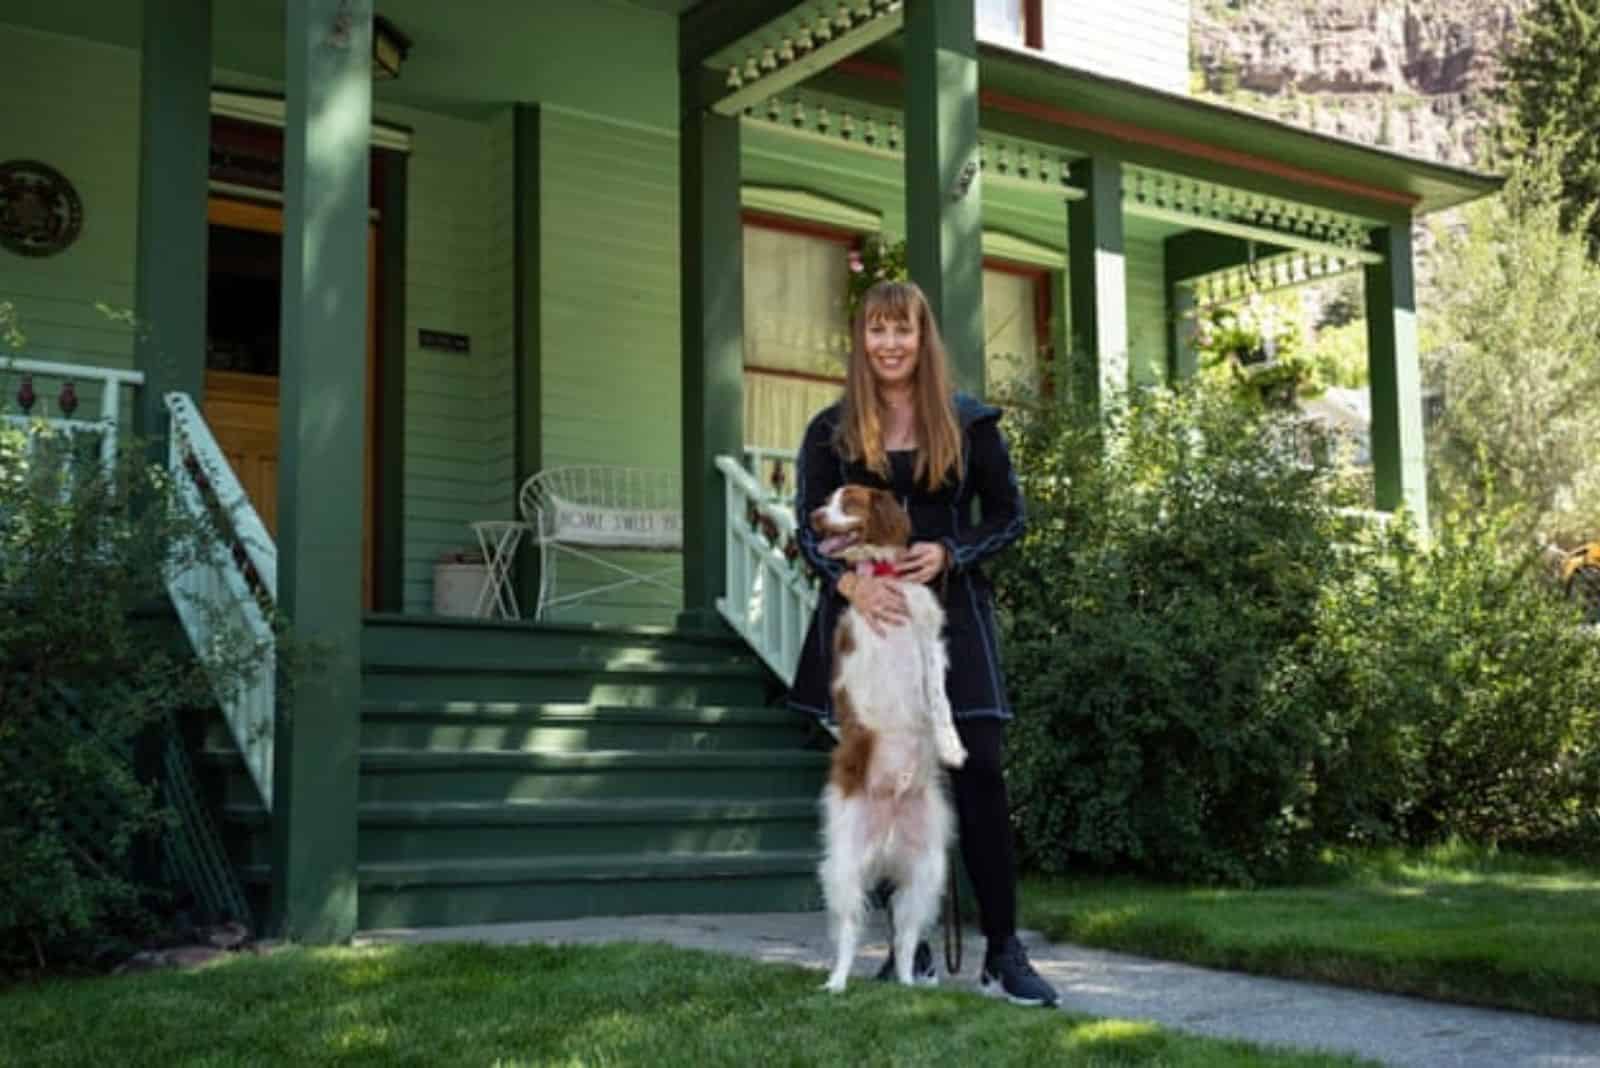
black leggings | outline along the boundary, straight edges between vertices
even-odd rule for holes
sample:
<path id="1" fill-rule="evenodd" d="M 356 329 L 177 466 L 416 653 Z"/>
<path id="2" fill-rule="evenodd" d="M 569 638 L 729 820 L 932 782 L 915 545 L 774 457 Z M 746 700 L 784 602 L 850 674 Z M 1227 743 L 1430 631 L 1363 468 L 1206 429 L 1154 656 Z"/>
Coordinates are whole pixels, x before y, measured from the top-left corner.
<path id="1" fill-rule="evenodd" d="M 1016 872 L 1007 790 L 1003 775 L 1003 757 L 1006 721 L 993 718 L 956 720 L 956 728 L 968 755 L 964 766 L 951 774 L 962 858 L 978 900 L 981 931 L 990 940 L 1004 939 L 1016 932 Z"/>

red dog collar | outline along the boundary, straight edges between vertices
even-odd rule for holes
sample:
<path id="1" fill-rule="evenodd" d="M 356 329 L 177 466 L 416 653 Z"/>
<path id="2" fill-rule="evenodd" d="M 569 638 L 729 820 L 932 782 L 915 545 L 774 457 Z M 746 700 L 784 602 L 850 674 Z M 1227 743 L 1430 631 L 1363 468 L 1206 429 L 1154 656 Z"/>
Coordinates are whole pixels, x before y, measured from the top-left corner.
<path id="1" fill-rule="evenodd" d="M 869 567 L 868 573 L 874 577 L 894 577 L 898 574 L 895 565 L 891 562 L 883 560 L 874 560 L 860 569 L 866 572 Z"/>

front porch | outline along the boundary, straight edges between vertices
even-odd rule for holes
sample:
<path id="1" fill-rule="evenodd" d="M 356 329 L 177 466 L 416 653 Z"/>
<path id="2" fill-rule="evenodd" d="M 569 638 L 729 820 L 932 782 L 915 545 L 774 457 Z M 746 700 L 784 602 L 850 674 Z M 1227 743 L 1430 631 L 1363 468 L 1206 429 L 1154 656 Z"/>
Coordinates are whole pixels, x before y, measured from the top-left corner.
<path id="1" fill-rule="evenodd" d="M 125 406 L 141 434 L 172 435 L 166 397 L 183 393 L 219 441 L 207 480 L 241 480 L 228 496 L 248 568 L 301 635 L 336 652 L 275 719 L 271 759 L 256 755 L 255 800 L 233 773 L 228 816 L 251 828 L 247 874 L 274 880 L 276 925 L 308 941 L 342 938 L 359 922 L 446 922 L 501 899 L 459 886 L 523 886 L 517 855 L 579 856 L 522 834 L 562 809 L 534 783 L 565 782 L 570 810 L 630 826 L 628 759 L 604 774 L 556 767 L 568 751 L 595 765 L 614 752 L 698 750 L 709 737 L 746 737 L 773 785 L 715 794 L 720 822 L 744 801 L 797 803 L 819 774 L 801 728 L 765 707 L 789 655 L 808 592 L 773 545 L 792 519 L 751 449 L 792 449 L 801 421 L 836 390 L 850 257 L 878 235 L 906 239 L 909 270 L 939 310 L 965 390 L 1054 388 L 1087 405 L 1194 373 L 1188 312 L 1244 273 L 1285 283 L 1361 269 L 1368 311 L 1377 507 L 1425 513 L 1411 262 L 1413 218 L 1491 190 L 1491 179 L 1360 147 L 1052 62 L 1011 42 L 978 37 L 972 0 L 851 4 L 656 1 L 599 5 L 485 4 L 474 21 L 410 0 L 383 5 L 412 44 L 397 79 L 373 82 L 371 9 L 339 0 L 213 6 L 210 0 L 147 0 L 137 18 L 119 4 L 24 4 L 5 55 L 8 137 L 79 183 L 92 221 L 76 245 L 49 259 L 0 261 L 0 295 L 16 294 L 31 358 L 141 374 Z M 681 481 L 681 602 L 620 593 L 552 625 L 432 620 L 436 563 L 475 545 L 473 521 L 518 519 L 517 492 L 534 473 L 574 463 L 666 470 Z M 736 691 L 656 690 L 628 672 L 670 673 L 688 641 L 698 674 L 737 681 Z M 382 912 L 385 892 L 461 861 L 418 913 Z M 667 836 L 618 839 L 610 856 L 653 857 L 718 850 Z M 539 575 L 526 548 L 514 577 L 522 605 L 536 604 Z M 382 756 L 399 737 L 475 755 Z M 562 876 L 598 886 L 618 874 L 596 861 Z M 107 325 L 95 303 L 132 309 L 136 330 Z M 52 399 L 68 371 L 35 372 L 37 394 Z M 80 72 L 75 95 L 39 93 L 64 71 Z M 451 852 L 472 838 L 497 845 L 472 859 Z M 587 908 L 627 910 L 622 898 L 579 897 Z M 655 771 L 713 772 L 647 755 Z M 556 684 L 570 655 L 583 692 Z M 21 376 L 0 367 L 8 403 Z M 427 767 L 452 760 L 450 786 Z M 246 321 L 270 297 L 277 313 Z"/>

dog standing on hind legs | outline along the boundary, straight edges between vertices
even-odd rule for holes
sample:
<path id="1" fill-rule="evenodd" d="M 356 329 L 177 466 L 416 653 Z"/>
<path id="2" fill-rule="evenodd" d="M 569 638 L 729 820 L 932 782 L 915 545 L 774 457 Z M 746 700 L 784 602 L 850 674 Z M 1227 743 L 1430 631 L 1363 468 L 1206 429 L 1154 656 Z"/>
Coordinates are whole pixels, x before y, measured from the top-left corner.
<path id="1" fill-rule="evenodd" d="M 910 986 L 917 941 L 936 916 L 947 873 L 947 852 L 955 824 L 941 766 L 960 767 L 967 757 L 955 728 L 944 684 L 948 661 L 942 635 L 945 613 L 932 591 L 917 582 L 900 582 L 909 619 L 881 634 L 847 609 L 834 635 L 832 695 L 840 736 L 822 798 L 825 855 L 820 875 L 836 949 L 836 960 L 825 986 L 830 992 L 842 992 L 858 949 L 869 890 L 884 878 L 896 886 L 892 900 L 894 955 L 897 981 Z M 909 541 L 910 523 L 903 508 L 887 491 L 846 484 L 809 517 L 825 555 L 851 563 L 859 573 L 894 579 L 894 563 Z"/>

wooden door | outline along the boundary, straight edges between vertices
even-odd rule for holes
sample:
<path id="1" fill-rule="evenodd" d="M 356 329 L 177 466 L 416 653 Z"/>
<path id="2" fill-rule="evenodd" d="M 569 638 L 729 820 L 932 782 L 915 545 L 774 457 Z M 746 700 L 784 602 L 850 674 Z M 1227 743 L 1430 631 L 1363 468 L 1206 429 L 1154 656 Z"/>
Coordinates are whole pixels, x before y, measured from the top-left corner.
<path id="1" fill-rule="evenodd" d="M 206 374 L 202 410 L 216 440 L 269 531 L 276 538 L 278 517 L 279 387 L 274 336 L 270 363 L 264 362 L 259 351 L 254 356 L 256 365 L 244 370 L 229 368 L 230 359 L 218 355 L 215 343 Z M 369 275 L 365 383 L 366 458 L 364 468 L 362 551 L 362 606 L 369 611 L 374 605 L 373 541 L 376 434 L 371 412 L 376 387 L 377 227 L 369 229 Z M 213 283 L 222 268 L 215 254 L 221 230 L 276 237 L 276 263 L 273 284 L 281 286 L 282 211 L 278 205 L 213 197 L 207 215 L 213 231 Z M 218 314 L 214 288 L 211 315 Z M 223 331 L 208 327 L 213 338 Z"/>

